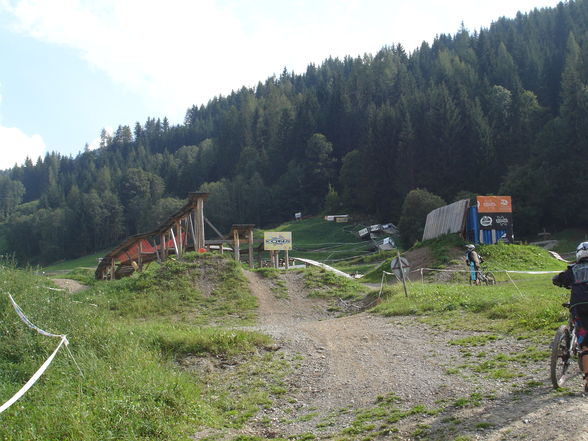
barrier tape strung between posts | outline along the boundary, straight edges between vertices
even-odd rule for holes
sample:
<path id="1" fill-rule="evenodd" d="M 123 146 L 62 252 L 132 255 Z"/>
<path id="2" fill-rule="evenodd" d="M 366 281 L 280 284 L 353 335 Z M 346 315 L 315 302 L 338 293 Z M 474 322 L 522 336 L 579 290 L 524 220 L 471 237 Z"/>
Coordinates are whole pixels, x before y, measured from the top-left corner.
<path id="1" fill-rule="evenodd" d="M 67 345 L 69 344 L 66 335 L 53 334 L 43 330 L 32 323 L 26 316 L 22 310 L 14 300 L 10 294 L 7 294 L 16 312 L 21 319 L 28 327 L 45 336 L 62 339 L 54 351 L 35 373 L 27 382 L 16 394 L 0 407 L 0 414 L 7 409 L 19 399 L 34 385 L 49 366 L 57 353 L 63 344 Z"/>
<path id="2" fill-rule="evenodd" d="M 492 272 L 518 273 L 519 274 L 556 274 L 562 271 L 528 271 L 506 270 L 492 270 Z M 454 270 L 442 269 L 424 268 L 414 270 L 410 272 L 421 272 L 425 271 L 450 272 L 463 272 L 468 273 L 472 270 Z"/>

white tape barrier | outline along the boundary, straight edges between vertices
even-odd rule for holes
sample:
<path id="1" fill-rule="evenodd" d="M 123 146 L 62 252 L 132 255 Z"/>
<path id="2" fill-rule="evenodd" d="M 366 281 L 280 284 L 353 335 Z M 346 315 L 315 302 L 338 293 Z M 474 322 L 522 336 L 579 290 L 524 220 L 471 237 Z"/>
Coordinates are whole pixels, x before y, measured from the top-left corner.
<path id="1" fill-rule="evenodd" d="M 53 334 L 43 330 L 32 323 L 26 316 L 22 310 L 14 300 L 10 294 L 7 294 L 16 312 L 25 324 L 32 329 L 45 336 L 60 338 L 61 340 L 57 347 L 51 355 L 20 390 L 16 394 L 0 407 L 0 414 L 7 409 L 26 393 L 36 382 L 46 370 L 63 344 L 68 345 L 69 343 L 65 335 L 61 335 Z"/>
<path id="2" fill-rule="evenodd" d="M 4 404 L 0 408 L 0 414 L 7 409 L 26 393 L 36 382 L 41 376 L 53 360 L 53 359 L 62 345 L 67 342 L 67 340 L 64 335 L 58 346 L 51 355 L 35 373 L 23 387 L 11 398 Z"/>
<path id="3" fill-rule="evenodd" d="M 519 274 L 557 274 L 562 271 L 526 271 L 504 270 L 492 270 L 492 272 L 518 273 Z M 452 270 L 442 269 L 424 268 L 423 268 L 412 271 L 413 272 L 432 271 L 443 272 L 458 272 L 469 273 L 471 270 Z"/>
<path id="4" fill-rule="evenodd" d="M 23 322 L 30 328 L 45 336 L 52 337 L 61 338 L 65 338 L 65 335 L 59 335 L 50 333 L 41 329 L 32 323 L 26 316 L 22 310 L 19 306 L 14 300 L 10 294 L 7 294 L 15 310 Z M 67 338 L 66 341 L 67 343 Z"/>

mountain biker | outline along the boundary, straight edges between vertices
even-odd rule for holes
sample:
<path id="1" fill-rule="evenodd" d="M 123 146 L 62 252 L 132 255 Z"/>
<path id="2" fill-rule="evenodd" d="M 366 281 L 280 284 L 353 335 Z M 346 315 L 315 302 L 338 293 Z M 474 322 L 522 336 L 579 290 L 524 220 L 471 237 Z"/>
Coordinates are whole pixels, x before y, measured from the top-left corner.
<path id="1" fill-rule="evenodd" d="M 466 247 L 466 263 L 470 269 L 470 282 L 476 285 L 480 285 L 480 281 L 478 275 L 480 269 L 480 265 L 482 260 L 478 253 L 477 253 L 475 249 L 475 245 L 469 243 Z"/>
<path id="2" fill-rule="evenodd" d="M 588 339 L 587 335 L 588 327 L 588 242 L 583 242 L 578 245 L 576 252 L 576 263 L 569 265 L 567 270 L 558 274 L 552 278 L 553 284 L 564 288 L 571 289 L 570 304 L 570 310 L 577 335 L 578 343 L 581 351 L 579 355 L 582 362 L 583 377 L 585 382 L 584 391 L 588 393 Z"/>

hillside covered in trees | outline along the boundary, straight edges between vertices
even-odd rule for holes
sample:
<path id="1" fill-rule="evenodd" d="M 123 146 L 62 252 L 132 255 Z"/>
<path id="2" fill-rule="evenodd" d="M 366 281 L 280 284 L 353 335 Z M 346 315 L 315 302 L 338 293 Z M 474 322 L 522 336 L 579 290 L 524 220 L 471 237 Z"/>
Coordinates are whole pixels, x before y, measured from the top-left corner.
<path id="1" fill-rule="evenodd" d="M 365 214 L 384 221 L 397 221 L 405 195 L 414 188 L 425 188 L 449 202 L 473 194 L 510 194 L 514 199 L 515 231 L 518 235 L 532 234 L 544 227 L 566 228 L 588 223 L 585 189 L 588 158 L 588 1 L 579 0 L 501 20 L 474 34 L 462 27 L 454 36 L 442 35 L 409 53 L 400 46 L 386 46 L 374 55 L 325 60 L 320 66 L 309 65 L 303 74 L 286 71 L 251 88 L 243 88 L 226 97 L 215 97 L 205 106 L 188 108 L 183 124 L 171 126 L 166 119 L 150 119 L 134 127 L 120 126 L 112 136 L 103 131 L 100 149 L 83 152 L 74 158 L 51 154 L 0 173 L 0 245 L 23 262 L 46 262 L 83 255 L 109 246 L 128 235 L 150 229 L 181 204 L 189 191 L 210 191 L 206 215 L 224 231 L 232 223 L 253 223 L 264 227 L 291 217 L 295 211 L 313 215 L 324 210 Z"/>

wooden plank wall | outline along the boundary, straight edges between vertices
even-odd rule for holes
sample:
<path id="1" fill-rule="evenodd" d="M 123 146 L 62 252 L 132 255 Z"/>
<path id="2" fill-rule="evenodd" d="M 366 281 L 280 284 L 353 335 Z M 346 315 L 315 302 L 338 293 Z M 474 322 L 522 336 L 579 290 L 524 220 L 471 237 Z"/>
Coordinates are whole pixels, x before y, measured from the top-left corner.
<path id="1" fill-rule="evenodd" d="M 446 234 L 455 233 L 463 233 L 465 226 L 465 222 L 470 200 L 464 199 L 432 211 L 428 214 L 422 240 L 432 239 Z"/>

